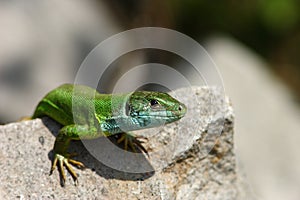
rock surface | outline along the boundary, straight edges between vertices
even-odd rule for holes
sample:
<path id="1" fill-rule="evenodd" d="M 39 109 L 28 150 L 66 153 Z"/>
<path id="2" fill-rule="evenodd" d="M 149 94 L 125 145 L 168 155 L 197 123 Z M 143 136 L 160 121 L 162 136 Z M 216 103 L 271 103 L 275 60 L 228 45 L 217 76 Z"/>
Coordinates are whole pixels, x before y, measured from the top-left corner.
<path id="1" fill-rule="evenodd" d="M 71 176 L 67 173 L 66 187 L 61 187 L 59 174 L 57 170 L 49 177 L 53 144 L 60 125 L 48 118 L 39 119 L 0 126 L 0 165 L 1 169 L 0 180 L 0 196 L 4 199 L 18 198 L 23 199 L 155 199 L 241 199 L 239 179 L 237 175 L 233 144 L 233 113 L 231 105 L 220 90 L 212 88 L 198 87 L 187 89 L 180 89 L 173 92 L 174 96 L 187 105 L 188 109 L 187 115 L 178 122 L 161 127 L 140 131 L 135 134 L 147 136 L 148 140 L 143 144 L 149 153 L 149 158 L 141 154 L 126 152 L 111 143 L 115 138 L 108 139 L 102 138 L 90 141 L 77 141 L 72 143 L 70 149 L 78 153 L 77 159 L 86 165 L 86 170 L 75 169 L 79 177 L 79 184 L 74 186 Z"/>
<path id="2" fill-rule="evenodd" d="M 300 180 L 300 147 L 299 143 L 300 139 L 300 104 L 296 101 L 291 90 L 269 69 L 273 68 L 264 60 L 249 48 L 232 38 L 218 35 L 207 42 L 207 49 L 214 60 L 217 64 L 226 88 L 226 94 L 230 96 L 231 101 L 234 106 L 235 120 L 235 150 L 239 172 L 245 174 L 251 193 L 246 196 L 252 196 L 256 199 L 271 200 L 280 200 L 284 199 L 295 200 L 300 200 L 300 194 L 299 190 Z M 194 53 L 198 56 L 198 51 Z"/>

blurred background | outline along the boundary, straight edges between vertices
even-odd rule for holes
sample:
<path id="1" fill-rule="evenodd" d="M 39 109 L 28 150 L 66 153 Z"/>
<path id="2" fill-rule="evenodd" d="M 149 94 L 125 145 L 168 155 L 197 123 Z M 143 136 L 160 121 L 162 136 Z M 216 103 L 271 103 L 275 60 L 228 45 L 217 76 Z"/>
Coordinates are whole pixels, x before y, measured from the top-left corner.
<path id="1" fill-rule="evenodd" d="M 245 176 L 249 193 L 249 199 L 300 199 L 300 155 L 300 112 L 299 108 L 300 88 L 300 1 L 293 0 L 218 1 L 217 4 L 207 0 L 167 0 L 163 1 L 155 0 L 150 1 L 142 0 L 98 0 L 34 1 L 0 0 L 0 124 L 16 121 L 22 117 L 31 115 L 37 103 L 47 92 L 63 83 L 72 83 L 80 65 L 89 52 L 99 43 L 114 34 L 136 27 L 155 26 L 177 30 L 191 37 L 204 46 L 218 66 L 223 80 L 226 93 L 232 100 L 236 114 L 235 131 L 236 149 L 240 172 Z M 133 52 L 116 60 L 99 90 L 109 92 L 118 78 L 132 66 L 145 63 L 155 62 L 173 66 L 178 62 L 178 58 L 166 51 L 142 50 Z M 141 73 L 141 78 L 148 75 Z"/>

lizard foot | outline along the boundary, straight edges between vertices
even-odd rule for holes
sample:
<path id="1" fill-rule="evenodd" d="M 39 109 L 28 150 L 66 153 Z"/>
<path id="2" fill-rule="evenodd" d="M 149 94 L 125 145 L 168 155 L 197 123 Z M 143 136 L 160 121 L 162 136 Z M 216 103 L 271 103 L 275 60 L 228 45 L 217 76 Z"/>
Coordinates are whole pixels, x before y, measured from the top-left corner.
<path id="1" fill-rule="evenodd" d="M 66 175 L 64 169 L 64 165 L 71 175 L 74 181 L 75 185 L 79 184 L 78 183 L 78 177 L 77 175 L 70 164 L 82 168 L 84 168 L 84 164 L 78 161 L 69 158 L 73 155 L 62 156 L 64 155 L 59 154 L 55 153 L 53 161 L 49 176 L 50 175 L 51 175 L 55 169 L 58 164 L 59 168 L 60 169 L 58 169 L 61 176 L 61 185 L 64 186 L 66 181 Z"/>
<path id="2" fill-rule="evenodd" d="M 28 116 L 23 116 L 25 117 L 21 117 L 18 121 L 19 122 L 31 120 L 32 118 Z"/>
<path id="3" fill-rule="evenodd" d="M 147 151 L 142 144 L 143 143 L 145 142 L 140 139 L 148 140 L 146 139 L 148 138 L 141 136 L 135 136 L 131 133 L 122 133 L 119 137 L 117 141 L 119 144 L 123 142 L 124 144 L 124 149 L 127 150 L 128 150 L 128 145 L 132 151 L 136 153 L 138 151 L 136 151 L 137 149 L 144 153 L 149 157 L 149 155 Z"/>

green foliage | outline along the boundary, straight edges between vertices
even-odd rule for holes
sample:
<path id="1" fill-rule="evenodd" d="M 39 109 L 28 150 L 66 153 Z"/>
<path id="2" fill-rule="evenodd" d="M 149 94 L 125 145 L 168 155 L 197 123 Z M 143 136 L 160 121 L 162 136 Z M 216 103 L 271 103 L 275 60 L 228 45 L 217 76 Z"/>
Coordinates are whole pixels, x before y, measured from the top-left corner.
<path id="1" fill-rule="evenodd" d="M 287 31 L 291 29 L 296 26 L 299 21 L 299 14 L 300 10 L 299 6 L 295 0 L 261 0 L 259 4 L 260 6 L 260 13 L 263 23 L 271 30 L 277 32 L 282 32 Z"/>

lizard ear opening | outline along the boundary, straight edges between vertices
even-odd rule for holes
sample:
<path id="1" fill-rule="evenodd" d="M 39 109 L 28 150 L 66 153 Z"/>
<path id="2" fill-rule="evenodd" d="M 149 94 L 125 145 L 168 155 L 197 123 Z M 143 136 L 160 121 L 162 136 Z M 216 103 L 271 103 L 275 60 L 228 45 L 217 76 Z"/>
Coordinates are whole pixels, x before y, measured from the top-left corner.
<path id="1" fill-rule="evenodd" d="M 126 102 L 125 107 L 125 113 L 128 117 L 130 114 L 131 108 L 128 102 Z"/>

